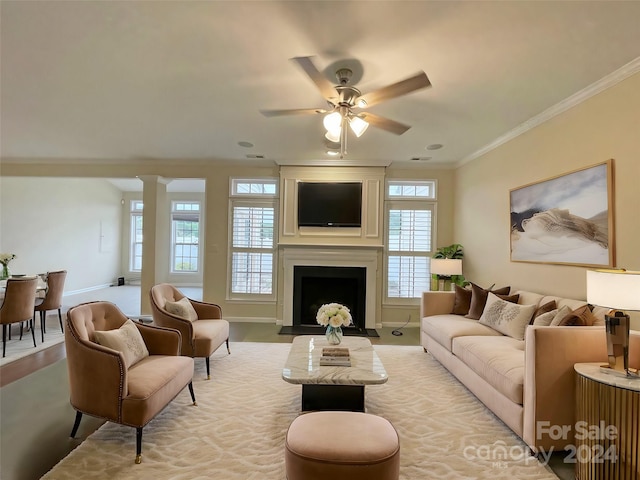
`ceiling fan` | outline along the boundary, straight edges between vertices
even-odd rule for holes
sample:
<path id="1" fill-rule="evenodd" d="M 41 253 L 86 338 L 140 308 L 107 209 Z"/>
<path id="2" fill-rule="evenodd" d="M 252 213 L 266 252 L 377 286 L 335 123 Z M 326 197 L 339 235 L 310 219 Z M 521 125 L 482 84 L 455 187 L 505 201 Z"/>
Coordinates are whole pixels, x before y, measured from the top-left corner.
<path id="1" fill-rule="evenodd" d="M 326 79 L 314 64 L 311 57 L 295 57 L 290 60 L 297 63 L 311 79 L 327 102 L 327 108 L 288 109 L 282 110 L 259 110 L 265 117 L 306 114 L 326 114 L 323 123 L 328 132 L 324 136 L 331 142 L 339 145 L 340 159 L 346 154 L 347 124 L 357 136 L 361 136 L 370 125 L 398 135 L 405 133 L 411 127 L 387 118 L 360 110 L 432 85 L 424 71 L 406 79 L 363 95 L 355 86 L 349 84 L 353 71 L 348 68 L 340 68 L 335 72 L 339 85 L 334 85 Z"/>

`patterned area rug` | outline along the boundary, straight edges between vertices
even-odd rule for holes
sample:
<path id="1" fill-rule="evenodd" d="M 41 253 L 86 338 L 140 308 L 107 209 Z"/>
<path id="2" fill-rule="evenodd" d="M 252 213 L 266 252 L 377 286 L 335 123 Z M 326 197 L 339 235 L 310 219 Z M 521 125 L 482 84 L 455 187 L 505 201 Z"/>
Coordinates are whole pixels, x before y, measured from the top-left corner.
<path id="1" fill-rule="evenodd" d="M 288 354 L 290 344 L 248 343 L 231 344 L 232 355 L 221 349 L 212 356 L 212 380 L 205 381 L 204 361 L 196 361 L 194 384 L 198 406 L 192 406 L 186 389 L 157 417 L 143 431 L 143 464 L 135 465 L 135 429 L 107 423 L 52 469 L 43 479 L 169 479 L 284 480 L 284 438 L 289 424 L 299 414 L 301 387 L 284 382 L 281 378 L 281 370 Z M 519 439 L 435 360 L 418 346 L 397 346 L 381 345 L 375 347 L 389 375 L 389 381 L 383 385 L 366 387 L 367 412 L 388 418 L 398 430 L 401 442 L 401 479 L 534 479 L 539 480 L 558 479 L 552 472 L 527 454 L 528 449 Z"/>

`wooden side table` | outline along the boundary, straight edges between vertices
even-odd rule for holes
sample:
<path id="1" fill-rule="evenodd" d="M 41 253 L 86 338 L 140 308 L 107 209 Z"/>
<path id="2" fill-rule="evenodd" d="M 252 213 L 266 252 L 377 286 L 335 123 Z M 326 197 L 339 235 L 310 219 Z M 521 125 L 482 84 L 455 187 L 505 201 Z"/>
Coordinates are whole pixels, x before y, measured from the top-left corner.
<path id="1" fill-rule="evenodd" d="M 628 378 L 602 372 L 599 363 L 579 363 L 574 366 L 576 373 L 576 403 L 575 450 L 569 455 L 575 455 L 576 473 L 576 480 L 640 480 L 640 379 Z"/>

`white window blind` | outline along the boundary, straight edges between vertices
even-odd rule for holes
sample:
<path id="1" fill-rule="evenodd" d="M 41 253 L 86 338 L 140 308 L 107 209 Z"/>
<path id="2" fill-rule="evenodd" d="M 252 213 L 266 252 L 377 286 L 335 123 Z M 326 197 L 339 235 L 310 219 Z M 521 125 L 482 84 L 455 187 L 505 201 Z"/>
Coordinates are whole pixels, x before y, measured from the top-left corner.
<path id="1" fill-rule="evenodd" d="M 435 198 L 435 181 L 389 181 L 387 190 L 386 211 L 386 299 L 408 299 L 419 298 L 423 292 L 430 289 L 430 259 L 434 242 L 435 216 L 435 202 L 425 200 Z"/>
<path id="2" fill-rule="evenodd" d="M 230 262 L 229 289 L 231 298 L 258 299 L 274 299 L 275 266 L 276 258 L 276 211 L 277 179 L 232 179 L 230 191 L 231 198 L 230 203 L 231 226 L 230 239 Z"/>

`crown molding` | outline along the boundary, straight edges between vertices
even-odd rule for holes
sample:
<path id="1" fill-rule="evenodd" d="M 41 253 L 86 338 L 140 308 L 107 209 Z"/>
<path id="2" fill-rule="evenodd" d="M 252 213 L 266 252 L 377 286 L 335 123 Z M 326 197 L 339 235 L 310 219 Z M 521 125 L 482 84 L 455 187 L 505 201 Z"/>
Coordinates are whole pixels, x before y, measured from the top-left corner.
<path id="1" fill-rule="evenodd" d="M 558 103 L 535 116 L 464 158 L 455 165 L 459 167 L 482 156 L 526 132 L 548 121 L 554 117 L 560 114 L 598 94 L 614 86 L 629 77 L 640 72 L 640 57 L 638 57 L 617 70 L 570 96 Z"/>

